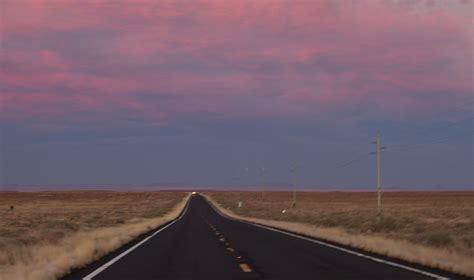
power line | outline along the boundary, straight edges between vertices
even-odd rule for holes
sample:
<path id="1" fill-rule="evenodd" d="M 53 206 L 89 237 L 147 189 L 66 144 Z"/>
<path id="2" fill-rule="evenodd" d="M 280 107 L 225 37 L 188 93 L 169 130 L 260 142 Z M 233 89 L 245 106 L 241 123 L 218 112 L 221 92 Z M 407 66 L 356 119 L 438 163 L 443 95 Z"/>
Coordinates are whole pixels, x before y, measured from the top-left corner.
<path id="1" fill-rule="evenodd" d="M 447 128 L 461 124 L 469 121 L 474 120 L 474 116 L 473 118 L 472 116 L 455 122 L 453 122 L 445 127 L 443 128 Z"/>
<path id="2" fill-rule="evenodd" d="M 393 149 L 390 150 L 392 151 L 401 151 L 414 150 L 424 148 L 430 146 L 428 145 L 443 143 L 448 142 L 448 141 L 453 139 L 454 138 L 462 138 L 468 136 L 472 136 L 472 132 L 474 132 L 474 130 L 470 130 L 466 133 L 461 135 L 448 136 L 440 137 L 432 139 L 427 139 L 430 141 L 424 141 L 426 142 L 416 145 L 410 145 L 412 146 L 406 145 L 392 145 Z"/>
<path id="3" fill-rule="evenodd" d="M 429 146 L 429 145 L 442 143 L 447 142 L 453 138 L 471 136 L 474 130 L 469 130 L 466 134 L 433 138 L 426 139 L 423 143 L 416 145 L 390 145 L 391 148 L 387 151 L 396 151 L 394 152 L 413 150 L 424 148 Z M 336 164 L 336 168 L 343 168 L 354 164 L 362 161 L 370 156 L 376 154 L 373 152 L 369 153 L 365 153 L 348 160 Z M 474 117 L 468 117 L 470 118 L 463 119 L 452 123 L 443 127 L 446 128 L 452 127 L 454 126 L 465 123 L 469 121 L 474 120 Z M 386 149 L 386 146 L 381 148 Z"/>
<path id="4" fill-rule="evenodd" d="M 372 155 L 373 155 L 372 151 L 371 153 L 368 153 L 360 155 L 348 161 L 345 161 L 340 163 L 335 166 L 338 168 L 343 168 L 353 164 L 359 162 L 368 157 Z"/>
<path id="5" fill-rule="evenodd" d="M 472 116 L 466 118 L 449 123 L 450 124 L 440 126 L 436 128 L 434 128 L 438 130 L 450 128 L 452 127 L 461 125 L 473 120 L 474 120 L 474 117 Z M 423 140 L 428 142 L 435 141 L 436 141 L 440 138 L 438 137 L 429 137 Z M 426 133 L 427 135 L 426 131 L 428 128 L 420 129 L 418 129 L 418 130 L 422 136 L 427 136 Z M 405 147 L 408 145 L 402 145 L 388 143 L 392 147 Z"/>

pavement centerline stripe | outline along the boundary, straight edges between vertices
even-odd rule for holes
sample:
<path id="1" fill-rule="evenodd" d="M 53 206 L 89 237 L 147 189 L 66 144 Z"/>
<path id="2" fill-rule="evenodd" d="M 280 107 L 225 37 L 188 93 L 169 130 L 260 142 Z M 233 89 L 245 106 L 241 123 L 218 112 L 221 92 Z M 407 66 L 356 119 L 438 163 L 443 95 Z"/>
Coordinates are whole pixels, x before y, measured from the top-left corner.
<path id="1" fill-rule="evenodd" d="M 247 272 L 252 272 L 252 270 L 249 265 L 248 265 L 244 263 L 239 265 L 243 272 L 249 273 Z"/>
<path id="2" fill-rule="evenodd" d="M 211 207 L 216 213 L 225 218 L 235 221 L 247 224 L 264 229 L 276 232 L 297 238 L 301 239 L 334 249 L 350 254 L 363 258 L 371 260 L 375 262 L 381 263 L 424 275 L 431 277 L 438 280 L 449 280 L 450 278 L 439 275 L 405 265 L 400 264 L 365 254 L 345 248 L 318 240 L 303 236 L 297 234 L 271 227 L 260 224 L 239 219 L 231 217 L 223 213 L 218 209 L 205 197 L 205 200 Z"/>

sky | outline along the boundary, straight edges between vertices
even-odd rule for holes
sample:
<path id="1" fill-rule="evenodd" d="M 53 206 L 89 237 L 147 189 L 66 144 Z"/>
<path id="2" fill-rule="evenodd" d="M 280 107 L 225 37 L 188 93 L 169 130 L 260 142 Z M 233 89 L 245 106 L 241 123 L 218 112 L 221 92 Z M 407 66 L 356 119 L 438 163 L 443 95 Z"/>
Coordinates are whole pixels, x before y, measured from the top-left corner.
<path id="1" fill-rule="evenodd" d="M 374 138 L 380 129 L 382 145 L 382 182 L 384 187 L 412 189 L 469 188 L 473 187 L 473 102 L 472 41 L 474 22 L 472 18 L 473 1 L 396 1 L 386 0 L 330 1 L 202 0 L 186 1 L 70 1 L 2 0 L 0 7 L 0 186 L 98 185 L 227 186 L 297 186 L 310 189 L 371 189 L 375 184 Z"/>

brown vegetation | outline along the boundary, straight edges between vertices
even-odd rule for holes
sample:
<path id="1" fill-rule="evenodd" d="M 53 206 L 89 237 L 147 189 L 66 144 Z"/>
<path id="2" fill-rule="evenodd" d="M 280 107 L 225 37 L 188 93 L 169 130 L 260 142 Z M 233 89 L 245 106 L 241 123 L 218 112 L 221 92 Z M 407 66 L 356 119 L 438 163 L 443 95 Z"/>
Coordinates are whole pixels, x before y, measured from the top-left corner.
<path id="1" fill-rule="evenodd" d="M 55 279 L 69 272 L 71 268 L 82 266 L 121 246 L 139 235 L 177 217 L 184 206 L 185 193 L 171 192 L 59 192 L 42 192 L 30 193 L 0 192 L 0 275 L 0 279 Z"/>
<path id="2" fill-rule="evenodd" d="M 260 192 L 208 192 L 208 197 L 217 204 L 226 213 L 233 216 L 329 240 L 383 254 L 468 275 L 474 275 L 473 260 L 474 244 L 473 210 L 474 192 L 388 192 L 383 195 L 383 215 L 377 218 L 374 193 L 350 192 L 299 192 L 297 207 L 292 208 L 292 194 L 287 192 L 266 192 L 263 200 Z M 243 206 L 238 209 L 238 201 L 243 201 Z M 281 212 L 286 209 L 286 213 Z"/>

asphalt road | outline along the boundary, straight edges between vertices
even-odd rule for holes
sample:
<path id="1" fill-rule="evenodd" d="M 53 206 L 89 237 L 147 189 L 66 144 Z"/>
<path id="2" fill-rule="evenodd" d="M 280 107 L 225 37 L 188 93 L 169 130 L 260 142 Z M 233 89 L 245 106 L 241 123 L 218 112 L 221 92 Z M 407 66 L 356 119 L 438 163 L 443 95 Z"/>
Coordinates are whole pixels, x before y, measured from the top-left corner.
<path id="1" fill-rule="evenodd" d="M 63 279 L 125 280 L 170 279 L 202 279 L 206 280 L 219 279 L 293 279 L 297 280 L 314 279 L 428 279 L 458 278 L 455 275 L 419 266 L 409 264 L 365 253 L 358 255 L 353 250 L 347 252 L 341 247 L 333 248 L 307 240 L 223 217 L 212 208 L 203 197 L 197 195 L 192 197 L 184 213 L 177 221 L 162 228 L 151 237 L 144 235 L 126 246 L 83 269 L 77 270 Z"/>

